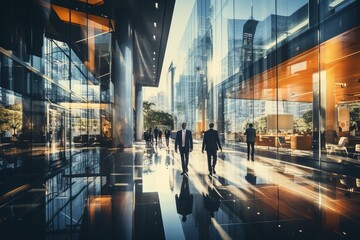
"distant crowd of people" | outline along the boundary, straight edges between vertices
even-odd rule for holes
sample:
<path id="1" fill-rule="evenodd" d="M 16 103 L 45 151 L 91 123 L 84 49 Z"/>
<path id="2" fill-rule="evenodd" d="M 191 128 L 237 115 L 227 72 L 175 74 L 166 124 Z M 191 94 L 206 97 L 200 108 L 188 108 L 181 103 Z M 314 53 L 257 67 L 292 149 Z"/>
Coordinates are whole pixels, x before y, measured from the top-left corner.
<path id="1" fill-rule="evenodd" d="M 171 132 L 172 131 L 167 128 L 165 128 L 164 133 L 160 129 L 156 126 L 154 129 L 150 128 L 149 130 L 144 133 L 144 138 L 146 142 L 148 145 L 152 145 L 155 143 L 156 147 L 158 144 L 162 144 L 162 140 L 163 134 L 164 134 L 166 145 L 167 148 L 169 148 L 169 141 L 171 133 Z"/>

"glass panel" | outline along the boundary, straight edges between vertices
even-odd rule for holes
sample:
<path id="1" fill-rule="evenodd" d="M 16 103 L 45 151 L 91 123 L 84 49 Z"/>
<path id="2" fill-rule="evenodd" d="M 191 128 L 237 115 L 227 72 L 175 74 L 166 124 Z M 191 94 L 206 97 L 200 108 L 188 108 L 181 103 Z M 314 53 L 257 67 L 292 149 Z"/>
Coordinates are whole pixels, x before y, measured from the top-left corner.
<path id="1" fill-rule="evenodd" d="M 23 153 L 29 154 L 29 149 L 31 141 L 29 138 L 29 132 L 27 126 L 25 125 L 26 121 L 24 118 L 24 111 L 26 107 L 24 105 L 28 99 L 23 99 L 21 95 L 17 94 L 12 91 L 1 88 L 0 89 L 1 96 L 0 101 L 0 119 L 1 117 L 0 126 L 0 159 L 1 163 L 0 165 L 2 169 L 6 169 L 10 168 L 15 169 L 21 167 L 24 163 Z M 19 146 L 23 146 L 20 149 Z"/>
<path id="2" fill-rule="evenodd" d="M 312 148 L 312 141 L 313 127 L 311 118 L 313 103 L 313 89 L 312 72 L 317 72 L 317 64 L 312 64 L 317 62 L 316 52 L 312 55 L 305 53 L 299 56 L 299 44 L 306 35 L 300 35 L 309 27 L 308 1 L 298 1 L 291 3 L 288 1 L 282 0 L 277 2 L 277 16 L 276 20 L 277 28 L 277 34 L 276 45 L 278 53 L 276 59 L 277 63 L 277 79 L 276 83 L 277 93 L 277 102 L 273 102 L 276 106 L 276 111 L 269 114 L 277 114 L 277 119 L 270 119 L 271 115 L 268 116 L 268 127 L 271 120 L 277 121 L 273 126 L 276 133 L 275 145 L 278 149 L 279 153 L 286 153 L 290 151 L 294 155 L 302 155 L 304 151 L 311 152 Z M 268 54 L 271 54 L 273 46 L 269 46 Z M 316 134 L 318 137 L 319 131 L 316 127 Z M 310 59 L 314 56 L 314 62 Z"/>
<path id="3" fill-rule="evenodd" d="M 359 95 L 360 91 L 359 82 L 360 71 L 355 66 L 359 59 L 359 53 L 360 45 L 356 39 L 359 33 L 358 27 L 354 28 L 351 19 L 357 15 L 358 1 L 320 1 L 320 16 L 322 20 L 320 27 L 320 71 L 317 77 L 320 81 L 321 98 L 324 99 L 321 103 L 321 107 L 324 111 L 321 119 L 322 135 L 321 141 L 322 157 L 322 161 L 341 162 L 351 163 L 354 159 L 358 158 L 360 140 L 359 135 L 359 112 L 360 106 Z M 343 27 L 334 27 L 335 24 Z"/>

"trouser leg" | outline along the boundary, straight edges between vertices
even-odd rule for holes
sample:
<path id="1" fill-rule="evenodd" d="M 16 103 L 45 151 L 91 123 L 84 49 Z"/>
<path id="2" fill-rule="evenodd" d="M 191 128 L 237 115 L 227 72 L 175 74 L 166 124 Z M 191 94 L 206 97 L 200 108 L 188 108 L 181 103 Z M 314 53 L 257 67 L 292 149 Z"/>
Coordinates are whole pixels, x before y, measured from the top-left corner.
<path id="1" fill-rule="evenodd" d="M 184 173 L 186 169 L 185 160 L 185 155 L 184 151 L 180 151 L 181 162 L 182 166 L 182 170 Z"/>
<path id="2" fill-rule="evenodd" d="M 254 142 L 251 142 L 251 157 L 253 161 L 254 158 Z"/>
<path id="3" fill-rule="evenodd" d="M 208 170 L 211 174 L 212 173 L 211 158 L 211 152 L 207 151 L 207 156 L 208 166 Z"/>
<path id="4" fill-rule="evenodd" d="M 185 151 L 185 171 L 188 172 L 188 168 L 189 158 L 189 151 Z"/>
<path id="5" fill-rule="evenodd" d="M 217 162 L 217 153 L 215 150 L 213 153 L 213 163 L 212 167 L 215 171 L 215 167 Z"/>

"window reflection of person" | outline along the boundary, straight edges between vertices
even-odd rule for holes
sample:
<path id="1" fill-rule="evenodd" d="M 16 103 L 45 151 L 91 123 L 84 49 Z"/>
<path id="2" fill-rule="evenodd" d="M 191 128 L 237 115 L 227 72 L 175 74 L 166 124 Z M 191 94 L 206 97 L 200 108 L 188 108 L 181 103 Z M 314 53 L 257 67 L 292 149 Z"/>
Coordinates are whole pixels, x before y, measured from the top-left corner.
<path id="1" fill-rule="evenodd" d="M 355 136 L 356 135 L 357 125 L 356 127 L 356 122 L 352 122 L 352 123 L 349 129 L 350 133 L 351 136 Z"/>
<path id="2" fill-rule="evenodd" d="M 179 196 L 177 193 L 175 196 L 177 212 L 178 214 L 182 215 L 182 220 L 184 223 L 187 219 L 187 217 L 186 216 L 192 213 L 193 201 L 193 195 L 191 194 L 190 193 L 188 181 L 188 179 L 184 174 L 180 192 Z"/>
<path id="3" fill-rule="evenodd" d="M 336 131 L 332 126 L 328 126 L 327 128 L 326 135 L 326 142 L 329 143 L 337 143 L 339 139 Z"/>

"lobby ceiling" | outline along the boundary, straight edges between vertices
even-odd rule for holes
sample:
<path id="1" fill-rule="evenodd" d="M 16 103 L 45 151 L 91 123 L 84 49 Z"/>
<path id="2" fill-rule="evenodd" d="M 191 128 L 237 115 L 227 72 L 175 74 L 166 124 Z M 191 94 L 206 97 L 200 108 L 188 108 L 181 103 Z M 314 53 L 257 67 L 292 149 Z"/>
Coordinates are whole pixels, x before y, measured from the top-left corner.
<path id="1" fill-rule="evenodd" d="M 56 27 L 52 28 L 48 28 L 47 35 L 55 39 L 69 43 L 74 51 L 82 58 L 82 55 L 87 55 L 87 45 L 81 46 L 81 43 L 86 43 L 83 36 L 85 27 L 91 22 L 96 31 L 103 33 L 112 32 L 115 28 L 115 33 L 118 39 L 122 39 L 121 33 L 116 33 L 117 26 L 122 24 L 123 14 L 126 13 L 131 19 L 133 30 L 133 67 L 134 81 L 144 86 L 152 86 L 157 87 L 159 84 L 162 67 L 171 23 L 175 0 L 84 0 L 72 1 L 52 0 L 48 8 L 54 12 L 52 22 Z M 67 38 L 69 30 L 70 25 L 71 39 Z M 103 72 L 94 74 L 100 76 L 107 74 Z M 88 61 L 88 56 L 84 56 L 84 61 Z"/>
<path id="2" fill-rule="evenodd" d="M 117 16 L 124 11 L 118 11 L 118 9 L 126 9 L 131 12 L 134 29 L 134 43 L 133 47 L 134 51 L 134 62 L 134 78 L 136 82 L 141 84 L 144 86 L 152 86 L 157 87 L 159 84 L 162 66 L 166 48 L 171 23 L 175 2 L 175 0 L 125 0 L 121 1 L 117 0 L 108 0 L 104 2 L 107 3 L 112 14 L 115 20 L 115 25 L 121 24 L 121 16 Z"/>

